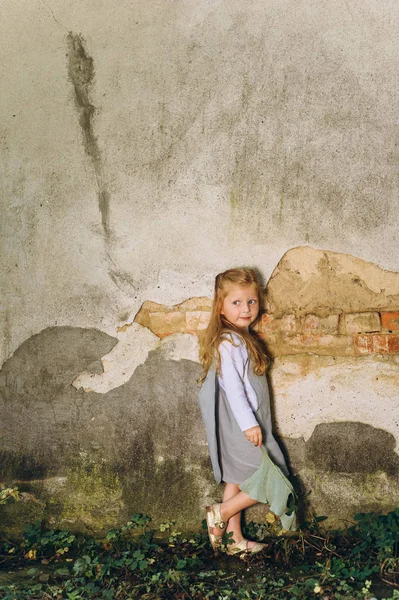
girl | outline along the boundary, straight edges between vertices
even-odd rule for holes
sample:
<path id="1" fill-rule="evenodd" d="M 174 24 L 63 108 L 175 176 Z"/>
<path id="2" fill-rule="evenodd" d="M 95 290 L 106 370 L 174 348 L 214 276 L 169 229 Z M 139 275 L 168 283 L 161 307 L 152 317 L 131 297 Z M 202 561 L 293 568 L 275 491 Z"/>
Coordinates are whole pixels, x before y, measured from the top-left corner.
<path id="1" fill-rule="evenodd" d="M 244 539 L 241 529 L 241 510 L 260 502 L 269 503 L 272 511 L 279 515 L 284 529 L 295 529 L 295 512 L 286 508 L 294 497 L 293 488 L 286 478 L 288 471 L 283 455 L 272 433 L 269 396 L 265 374 L 267 362 L 260 340 L 250 328 L 257 320 L 260 313 L 260 287 L 255 273 L 252 269 L 230 269 L 216 276 L 214 298 L 210 321 L 201 341 L 201 360 L 206 376 L 199 395 L 200 408 L 205 425 L 212 464 L 216 481 L 225 483 L 222 503 L 205 507 L 210 542 L 215 552 L 221 548 L 223 532 L 232 533 L 233 543 L 226 548 L 227 554 L 255 553 L 264 549 L 265 545 Z"/>

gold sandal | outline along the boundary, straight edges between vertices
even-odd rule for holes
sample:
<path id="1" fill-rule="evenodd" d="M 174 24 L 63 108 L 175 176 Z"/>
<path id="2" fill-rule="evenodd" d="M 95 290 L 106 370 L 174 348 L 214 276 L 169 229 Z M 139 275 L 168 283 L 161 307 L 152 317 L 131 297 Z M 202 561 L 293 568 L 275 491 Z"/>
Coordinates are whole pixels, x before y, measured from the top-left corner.
<path id="1" fill-rule="evenodd" d="M 254 546 L 250 548 L 248 546 L 248 540 L 245 538 L 238 543 L 231 546 L 227 545 L 226 550 L 227 555 L 245 555 L 254 554 L 263 551 L 268 545 L 263 543 L 255 542 Z"/>
<path id="2" fill-rule="evenodd" d="M 223 533 L 218 536 L 211 532 L 213 528 L 218 528 L 224 531 L 226 529 L 227 523 L 222 520 L 220 512 L 220 504 L 214 504 L 206 507 L 206 520 L 208 528 L 208 536 L 212 547 L 215 552 L 217 552 L 221 549 Z"/>

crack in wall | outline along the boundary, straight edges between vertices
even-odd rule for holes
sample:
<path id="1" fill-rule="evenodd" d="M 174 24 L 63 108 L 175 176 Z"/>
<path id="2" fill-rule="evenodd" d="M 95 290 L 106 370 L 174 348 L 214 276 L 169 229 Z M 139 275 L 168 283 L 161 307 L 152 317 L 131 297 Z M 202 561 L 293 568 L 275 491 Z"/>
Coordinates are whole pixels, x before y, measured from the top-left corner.
<path id="1" fill-rule="evenodd" d="M 90 98 L 94 82 L 95 72 L 93 59 L 88 53 L 85 47 L 85 39 L 80 35 L 69 32 L 68 37 L 68 45 L 69 49 L 68 58 L 68 73 L 74 87 L 76 105 L 79 113 L 79 123 L 82 130 L 84 147 L 93 164 L 98 190 L 98 204 L 101 215 L 102 225 L 104 234 L 108 238 L 110 233 L 109 220 L 109 213 L 110 195 L 106 187 L 104 180 L 103 167 L 100 149 L 94 131 L 94 117 L 96 109 Z"/>
<path id="2" fill-rule="evenodd" d="M 51 7 L 45 0 L 41 0 L 43 5 L 49 10 L 51 14 L 54 21 L 55 22 L 62 27 L 68 32 L 68 34 L 70 33 L 66 26 L 57 19 Z"/>

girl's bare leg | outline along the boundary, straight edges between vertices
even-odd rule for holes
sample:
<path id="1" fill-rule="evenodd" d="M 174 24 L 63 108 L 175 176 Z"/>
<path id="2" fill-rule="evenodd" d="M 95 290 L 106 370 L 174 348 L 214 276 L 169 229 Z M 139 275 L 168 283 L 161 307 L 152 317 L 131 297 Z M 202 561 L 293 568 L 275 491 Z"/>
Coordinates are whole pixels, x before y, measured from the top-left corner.
<path id="1" fill-rule="evenodd" d="M 221 516 L 224 521 L 228 521 L 230 519 L 235 515 L 239 513 L 244 509 L 254 505 L 258 503 L 258 501 L 253 499 L 247 494 L 240 490 L 240 491 L 225 501 L 222 502 L 220 506 Z"/>
<path id="2" fill-rule="evenodd" d="M 233 533 L 232 538 L 236 544 L 237 543 L 240 542 L 243 538 L 241 527 L 241 511 L 229 518 L 226 530 L 226 533 Z M 225 486 L 223 496 L 223 502 L 225 502 L 240 492 L 238 484 L 226 483 Z"/>
<path id="3" fill-rule="evenodd" d="M 234 541 L 235 543 L 239 543 L 243 538 L 241 527 L 241 511 L 250 506 L 257 504 L 258 501 L 251 498 L 245 493 L 239 490 L 238 484 L 226 483 L 224 488 L 223 501 L 220 505 L 221 519 L 228 522 L 226 530 L 227 533 L 232 532 Z M 214 527 L 213 531 L 215 535 L 222 535 L 224 531 Z M 248 542 L 249 549 L 256 542 Z"/>

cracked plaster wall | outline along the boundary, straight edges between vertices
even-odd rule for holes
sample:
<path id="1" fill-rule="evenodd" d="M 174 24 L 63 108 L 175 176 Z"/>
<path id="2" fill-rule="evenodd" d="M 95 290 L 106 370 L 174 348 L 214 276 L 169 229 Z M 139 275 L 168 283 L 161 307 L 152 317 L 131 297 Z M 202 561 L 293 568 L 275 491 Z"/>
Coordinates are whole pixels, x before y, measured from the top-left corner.
<path id="1" fill-rule="evenodd" d="M 131 324 L 120 326 L 117 339 L 94 329 L 51 327 L 25 341 L 0 370 L 0 479 L 20 486 L 29 502 L 23 511 L 17 506 L 5 509 L 5 527 L 17 532 L 28 519 L 41 518 L 52 524 L 99 532 L 126 519 L 129 512 L 148 512 L 158 521 L 170 518 L 170 506 L 179 507 L 179 527 L 197 528 L 204 504 L 218 497 L 220 492 L 213 482 L 198 404 L 198 335 L 205 326 L 210 309 L 210 300 L 199 296 L 172 307 L 146 301 Z M 266 289 L 265 305 L 270 307 L 272 299 L 275 312 L 266 312 L 258 331 L 273 350 L 274 361 L 269 375 L 276 429 L 294 475 L 297 491 L 302 493 L 301 510 L 327 514 L 331 525 L 339 525 L 357 512 L 390 510 L 399 503 L 399 425 L 398 416 L 399 396 L 399 311 L 395 310 L 399 276 L 350 256 L 302 248 L 289 251 L 276 267 Z M 370 272 L 386 292 L 378 294 L 379 312 L 371 312 L 365 298 L 364 285 Z M 296 314 L 282 314 L 289 277 L 293 279 Z M 309 280 L 320 280 L 325 276 L 331 284 L 318 289 L 317 305 L 308 303 Z M 366 312 L 335 314 L 338 305 L 352 311 L 360 297 L 365 304 Z M 255 506 L 249 513 L 258 520 L 264 518 L 264 508 Z M 357 345 L 358 339 L 386 341 L 385 347 L 371 343 Z M 328 307 L 331 287 L 338 290 L 333 306 Z M 288 341 L 299 337 L 293 354 Z M 369 290 L 369 302 L 375 302 L 375 292 Z M 303 314 L 307 306 L 316 314 Z M 351 272 L 344 269 L 350 263 Z"/>
<path id="2" fill-rule="evenodd" d="M 339 519 L 362 505 L 388 507 L 377 498 L 399 496 L 388 465 L 371 474 L 367 484 L 359 470 L 349 477 L 312 463 L 316 433 L 326 439 L 330 431 L 316 428 L 357 420 L 376 429 L 375 438 L 397 450 L 397 384 L 396 337 L 384 324 L 384 316 L 399 310 L 397 234 L 398 139 L 397 42 L 398 3 L 352 2 L 333 3 L 252 2 L 244 7 L 240 0 L 186 3 L 130 0 L 96 5 L 57 0 L 28 3 L 5 0 L 0 28 L 0 47 L 7 56 L 0 64 L 4 93 L 0 106 L 2 129 L 0 134 L 2 223 L 1 286 L 4 302 L 0 316 L 3 396 L 4 472 L 30 482 L 40 498 L 60 498 L 49 518 L 68 519 L 93 528 L 111 493 L 115 508 L 106 523 L 120 519 L 127 510 L 134 478 L 152 473 L 176 480 L 176 499 L 191 483 L 178 475 L 191 470 L 193 464 L 166 462 L 148 432 L 144 412 L 137 443 L 132 412 L 124 440 L 134 456 L 148 455 L 137 472 L 128 459 L 116 469 L 120 417 L 107 410 L 108 399 L 124 416 L 133 394 L 159 399 L 162 383 L 149 383 L 154 355 L 162 377 L 169 378 L 180 396 L 179 376 L 196 395 L 183 366 L 197 376 L 195 335 L 206 323 L 206 297 L 211 294 L 214 273 L 237 264 L 255 265 L 268 283 L 268 309 L 274 318 L 262 322 L 263 332 L 276 359 L 272 375 L 278 426 L 303 485 L 316 490 L 314 508 L 334 511 L 334 486 L 346 497 Z M 310 246 L 346 254 L 331 278 Z M 87 506 L 66 506 L 62 489 L 79 483 L 83 502 L 90 488 L 98 491 Z M 61 460 L 55 472 L 48 472 L 41 444 Z M 148 313 L 159 336 L 140 321 L 148 301 L 159 305 Z M 201 474 L 197 480 L 202 499 L 213 493 L 211 481 Z M 73 331 L 69 351 L 52 364 L 68 331 Z M 366 331 L 351 331 L 355 312 L 361 312 Z M 18 429 L 17 414 L 29 420 L 24 436 L 10 434 Z M 348 285 L 346 303 L 335 303 L 344 279 Z M 33 357 L 22 364 L 16 359 L 28 348 Z M 287 249 L 306 245 L 310 248 L 290 255 L 287 264 Z M 320 302 L 319 287 L 331 291 L 326 302 Z M 165 307 L 176 305 L 176 317 L 165 317 Z M 197 439 L 201 460 L 207 461 L 203 441 Z M 37 339 L 46 359 L 37 363 Z M 308 361 L 294 355 L 306 353 L 316 356 Z M 315 418 L 312 401 L 323 408 Z M 77 334 L 79 355 L 72 357 Z M 379 370 L 385 379 L 374 387 Z M 345 426 L 333 435 L 348 436 Z M 353 404 L 347 402 L 348 390 L 353 390 Z M 375 334 L 376 313 L 381 331 Z M 304 295 L 298 307 L 297 289 Z M 104 445 L 106 427 L 112 430 Z M 132 385 L 141 372 L 140 386 Z M 366 501 L 361 491 L 371 489 Z M 64 360 L 73 365 L 64 371 Z"/>
<path id="3" fill-rule="evenodd" d="M 145 299 L 173 305 L 191 296 L 209 295 L 215 272 L 235 264 L 255 264 L 267 279 L 287 248 L 305 244 L 352 254 L 398 271 L 396 191 L 398 186 L 397 69 L 399 50 L 396 40 L 399 5 L 394 2 L 367 2 L 304 3 L 256 1 L 244 6 L 239 0 L 181 2 L 121 0 L 117 7 L 106 1 L 98 5 L 57 0 L 27 2 L 4 0 L 0 29 L 3 94 L 1 105 L 2 202 L 7 215 L 2 232 L 4 279 L 0 282 L 5 301 L 1 317 L 1 363 L 27 338 L 49 326 L 95 327 L 115 336 L 116 328 L 131 320 Z"/>

